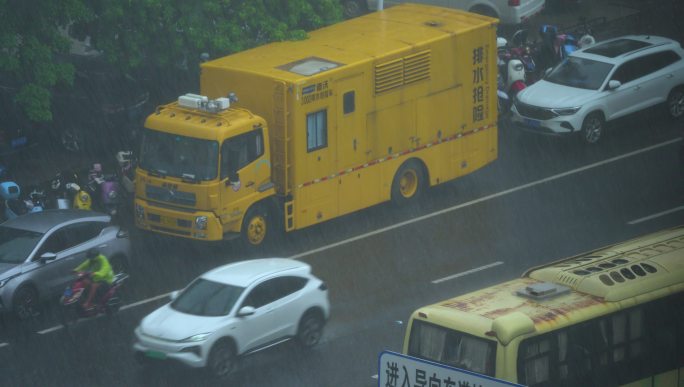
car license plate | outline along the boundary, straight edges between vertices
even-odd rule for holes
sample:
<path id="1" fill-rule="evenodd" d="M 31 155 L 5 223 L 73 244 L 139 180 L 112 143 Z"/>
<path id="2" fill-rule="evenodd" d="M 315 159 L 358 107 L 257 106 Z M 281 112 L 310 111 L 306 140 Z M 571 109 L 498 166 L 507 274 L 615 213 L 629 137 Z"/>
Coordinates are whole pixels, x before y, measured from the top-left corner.
<path id="1" fill-rule="evenodd" d="M 64 292 L 64 297 L 69 298 L 67 297 L 71 297 L 73 293 L 72 294 L 72 289 L 69 287 L 67 287 Z"/>
<path id="2" fill-rule="evenodd" d="M 145 355 L 150 358 L 158 359 L 163 360 L 167 357 L 165 353 L 156 351 L 149 350 L 145 352 Z"/>
<path id="3" fill-rule="evenodd" d="M 528 126 L 535 128 L 539 128 L 541 126 L 541 122 L 540 121 L 527 118 L 524 118 L 524 123 Z"/>
<path id="4" fill-rule="evenodd" d="M 171 226 L 175 225 L 175 219 L 170 217 L 162 216 L 161 218 L 161 222 L 162 224 L 167 226 Z"/>
<path id="5" fill-rule="evenodd" d="M 530 126 L 534 128 L 537 128 L 541 126 L 541 121 L 536 120 L 532 120 L 528 118 L 525 118 L 525 125 Z"/>

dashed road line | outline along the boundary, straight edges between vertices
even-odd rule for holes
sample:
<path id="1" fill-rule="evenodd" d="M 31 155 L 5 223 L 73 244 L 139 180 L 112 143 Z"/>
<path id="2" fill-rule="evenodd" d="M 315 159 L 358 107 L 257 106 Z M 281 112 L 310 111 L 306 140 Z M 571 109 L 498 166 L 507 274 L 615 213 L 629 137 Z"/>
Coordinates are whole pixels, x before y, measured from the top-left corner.
<path id="1" fill-rule="evenodd" d="M 684 206 L 681 206 L 657 213 L 641 218 L 637 219 L 627 222 L 627 224 L 632 225 L 657 218 L 666 215 L 679 211 L 684 210 Z"/>
<path id="2" fill-rule="evenodd" d="M 504 264 L 505 263 L 501 261 L 497 261 L 483 266 L 472 269 L 446 277 L 431 281 L 433 285 L 436 284 L 454 279 L 461 277 L 478 272 L 484 270 Z"/>

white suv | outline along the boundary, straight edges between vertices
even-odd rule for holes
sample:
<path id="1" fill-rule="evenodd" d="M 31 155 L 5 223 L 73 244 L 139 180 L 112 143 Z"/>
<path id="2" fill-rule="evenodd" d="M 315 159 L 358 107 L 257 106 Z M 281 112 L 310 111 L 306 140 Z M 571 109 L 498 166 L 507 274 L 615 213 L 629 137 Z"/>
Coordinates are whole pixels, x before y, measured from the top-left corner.
<path id="1" fill-rule="evenodd" d="M 303 347 L 311 347 L 318 343 L 322 335 L 323 327 L 329 316 L 329 305 L 327 287 L 325 283 L 311 274 L 311 268 L 308 264 L 295 260 L 280 258 L 267 258 L 232 263 L 212 270 L 200 276 L 181 291 L 172 293 L 172 301 L 145 317 L 135 331 L 136 341 L 134 349 L 137 358 L 144 364 L 151 359 L 174 360 L 195 368 L 206 367 L 216 377 L 227 377 L 233 370 L 237 357 L 295 338 Z"/>
<path id="2" fill-rule="evenodd" d="M 382 5 L 386 7 L 405 2 L 418 3 L 460 9 L 500 19 L 501 24 L 512 25 L 516 25 L 524 22 L 534 15 L 540 13 L 544 8 L 545 4 L 545 0 L 407 0 L 385 0 Z M 356 17 L 368 11 L 375 11 L 377 8 L 378 0 L 341 0 L 345 17 Z"/>
<path id="3" fill-rule="evenodd" d="M 513 107 L 511 120 L 515 126 L 534 132 L 559 135 L 574 133 L 579 133 L 586 142 L 595 143 L 603 137 L 606 122 L 666 102 L 667 111 L 672 118 L 680 118 L 684 112 L 684 51 L 678 42 L 663 37 L 630 35 L 605 41 L 575 52 L 549 72 L 543 79 L 519 92 Z"/>

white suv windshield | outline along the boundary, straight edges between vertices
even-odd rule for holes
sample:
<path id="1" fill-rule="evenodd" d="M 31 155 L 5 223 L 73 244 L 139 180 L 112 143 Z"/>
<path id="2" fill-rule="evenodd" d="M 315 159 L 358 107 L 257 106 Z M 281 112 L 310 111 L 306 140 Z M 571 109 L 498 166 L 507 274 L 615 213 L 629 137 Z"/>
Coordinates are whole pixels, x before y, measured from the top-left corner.
<path id="1" fill-rule="evenodd" d="M 180 312 L 200 316 L 223 316 L 228 314 L 244 289 L 240 287 L 220 283 L 200 278 L 195 281 L 185 289 L 171 305 L 172 308 Z"/>
<path id="2" fill-rule="evenodd" d="M 556 67 L 553 70 L 545 79 L 546 81 L 562 85 L 584 89 L 597 90 L 600 88 L 607 76 L 613 68 L 612 64 L 602 62 L 578 57 L 569 57 Z"/>

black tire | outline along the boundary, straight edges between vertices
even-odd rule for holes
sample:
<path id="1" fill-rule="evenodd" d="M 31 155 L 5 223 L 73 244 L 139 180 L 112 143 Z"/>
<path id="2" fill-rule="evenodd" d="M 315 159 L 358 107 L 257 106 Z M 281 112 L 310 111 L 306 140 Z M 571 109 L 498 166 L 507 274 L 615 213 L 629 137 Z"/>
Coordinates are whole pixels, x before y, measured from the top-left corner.
<path id="1" fill-rule="evenodd" d="M 586 143 L 593 144 L 597 143 L 602 139 L 605 128 L 605 120 L 602 114 L 598 112 L 593 112 L 595 113 L 591 113 L 584 119 L 581 130 L 581 134 L 582 140 Z"/>
<path id="2" fill-rule="evenodd" d="M 318 344 L 322 336 L 325 322 L 319 312 L 311 311 L 305 314 L 300 321 L 297 334 L 297 342 L 304 348 L 310 348 Z"/>
<path id="3" fill-rule="evenodd" d="M 348 19 L 360 16 L 369 12 L 366 0 L 343 0 L 342 3 L 343 12 L 343 16 Z"/>
<path id="4" fill-rule="evenodd" d="M 392 184 L 391 193 L 391 200 L 396 205 L 402 206 L 416 200 L 421 195 L 425 185 L 425 179 L 423 167 L 417 160 L 408 160 L 400 167 L 395 176 Z"/>
<path id="5" fill-rule="evenodd" d="M 211 349 L 207 363 L 207 369 L 211 375 L 216 378 L 226 378 L 234 371 L 237 360 L 236 350 L 233 344 L 227 341 L 219 341 Z"/>
<path id="6" fill-rule="evenodd" d="M 15 291 L 13 298 L 13 308 L 14 314 L 18 320 L 25 321 L 39 316 L 41 312 L 40 302 L 37 290 L 33 287 L 29 285 L 24 285 Z"/>
<path id="7" fill-rule="evenodd" d="M 261 203 L 251 206 L 243 219 L 241 231 L 241 239 L 246 248 L 250 250 L 261 250 L 270 245 L 277 231 L 273 216 L 268 206 Z"/>
<path id="8" fill-rule="evenodd" d="M 684 87 L 677 87 L 670 92 L 666 104 L 670 118 L 676 120 L 682 118 L 684 115 Z"/>

